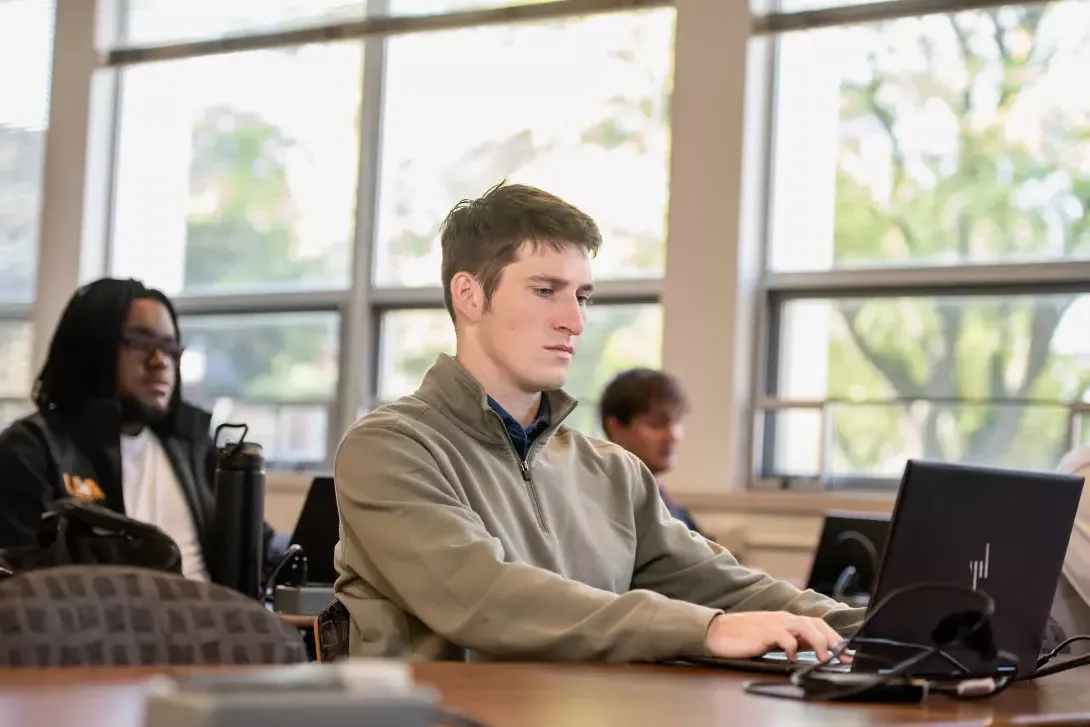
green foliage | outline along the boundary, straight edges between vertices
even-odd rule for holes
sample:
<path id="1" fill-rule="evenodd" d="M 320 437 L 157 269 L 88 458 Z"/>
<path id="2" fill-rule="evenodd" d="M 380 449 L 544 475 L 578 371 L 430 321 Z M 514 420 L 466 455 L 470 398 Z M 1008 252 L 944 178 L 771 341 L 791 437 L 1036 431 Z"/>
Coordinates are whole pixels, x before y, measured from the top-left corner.
<path id="1" fill-rule="evenodd" d="M 228 108 L 212 108 L 196 125 L 193 136 L 193 157 L 190 176 L 193 207 L 188 220 L 184 287 L 190 292 L 204 289 L 297 287 L 324 277 L 323 262 L 301 258 L 296 251 L 295 217 L 284 161 L 292 143 L 279 129 L 260 118 Z M 331 394 L 332 382 L 329 374 L 318 367 L 330 334 L 322 321 L 297 325 L 263 325 L 201 329 L 197 332 L 210 364 L 208 388 L 217 393 L 285 400 Z M 300 366 L 311 369 L 311 376 L 300 376 Z"/>
<path id="2" fill-rule="evenodd" d="M 1090 177 L 1078 160 L 1085 155 L 1085 132 L 1078 121 L 1053 113 L 1034 135 L 1012 133 L 1012 118 L 1041 102 L 1032 98 L 1054 55 L 1037 32 L 1048 12 L 1044 7 L 1017 7 L 984 13 L 948 16 L 946 33 L 939 33 L 932 19 L 894 21 L 868 31 L 889 39 L 919 25 L 918 51 L 928 62 L 918 67 L 902 64 L 876 41 L 868 79 L 843 84 L 841 123 L 873 142 L 875 133 L 884 137 L 892 186 L 887 190 L 874 188 L 848 171 L 861 165 L 861 140 L 850 136 L 843 141 L 837 193 L 835 257 L 839 265 L 944 263 L 948 264 L 1084 256 L 1090 251 Z M 1052 468 L 1066 445 L 1066 410 L 1029 408 L 989 402 L 1033 398 L 1064 402 L 1083 397 L 1088 383 L 1075 361 L 1051 351 L 1053 336 L 1073 296 L 1021 296 L 842 301 L 837 306 L 843 328 L 833 335 L 829 349 L 829 396 L 857 399 L 901 398 L 905 403 L 881 410 L 844 406 L 834 416 L 837 470 L 854 473 L 875 471 L 912 441 L 924 457 Z M 956 148 L 948 153 L 910 149 L 905 124 L 940 103 L 957 125 Z M 944 43 L 957 52 L 961 68 L 943 65 L 948 56 L 934 51 Z M 909 401 L 915 396 L 949 401 L 931 404 Z M 1043 197 L 1045 185 L 1061 190 Z"/>

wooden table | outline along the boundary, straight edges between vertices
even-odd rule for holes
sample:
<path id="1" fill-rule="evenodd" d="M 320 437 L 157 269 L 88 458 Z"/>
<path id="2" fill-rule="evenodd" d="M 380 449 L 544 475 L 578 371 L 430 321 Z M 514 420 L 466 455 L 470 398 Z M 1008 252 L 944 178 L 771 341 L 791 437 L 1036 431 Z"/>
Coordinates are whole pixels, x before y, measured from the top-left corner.
<path id="1" fill-rule="evenodd" d="M 494 727 L 609 727 L 613 725 L 691 727 L 758 724 L 785 725 L 800 724 L 837 726 L 919 724 L 1061 727 L 1090 724 L 1090 683 L 1078 670 L 1050 677 L 1037 684 L 1016 686 L 991 701 L 957 702 L 936 695 L 922 705 L 807 704 L 745 695 L 741 686 L 754 676 L 727 671 L 662 666 L 558 664 L 474 664 L 444 663 L 415 665 L 416 681 L 437 687 L 444 705 L 470 714 Z M 0 725 L 47 727 L 141 727 L 141 705 L 147 677 L 165 670 L 134 669 L 0 670 Z"/>
<path id="2" fill-rule="evenodd" d="M 1051 727 L 1070 724 L 1090 725 L 1090 678 L 1076 670 L 1050 677 L 1036 685 L 1019 685 L 989 701 L 958 702 L 937 695 L 918 705 L 817 704 L 746 695 L 741 689 L 746 681 L 767 678 L 763 675 L 675 666 L 595 665 L 419 664 L 414 670 L 418 681 L 434 684 L 441 692 L 444 705 L 469 713 L 495 727 L 555 727 L 570 723 L 571 727 L 603 727 L 607 725 L 640 725 L 709 727 L 713 725 L 876 725 L 932 723 L 979 725 L 1047 724 Z M 1063 721 L 1037 722 L 1040 713 L 1067 714 Z"/>
<path id="3" fill-rule="evenodd" d="M 281 614 L 280 614 L 283 620 L 287 623 L 298 628 L 309 629 L 307 628 L 312 628 L 317 617 L 316 615 Z"/>

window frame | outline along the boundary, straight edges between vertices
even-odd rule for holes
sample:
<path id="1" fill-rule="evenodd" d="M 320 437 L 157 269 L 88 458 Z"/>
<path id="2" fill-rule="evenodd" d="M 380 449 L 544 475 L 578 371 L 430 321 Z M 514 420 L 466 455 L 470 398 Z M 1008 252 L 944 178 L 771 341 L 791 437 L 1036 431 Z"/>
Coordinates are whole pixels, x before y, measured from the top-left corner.
<path id="1" fill-rule="evenodd" d="M 822 417 L 835 400 L 795 401 L 778 395 L 776 389 L 780 366 L 781 322 L 785 303 L 794 300 L 936 296 L 972 297 L 989 295 L 1090 294 L 1090 260 L 945 265 L 919 264 L 891 266 L 864 266 L 823 271 L 775 272 L 770 265 L 771 252 L 776 144 L 775 128 L 779 46 L 784 33 L 872 23 L 894 19 L 1034 4 L 1025 0 L 887 0 L 876 2 L 799 11 L 755 13 L 753 34 L 767 37 L 772 71 L 769 82 L 759 89 L 773 121 L 762 130 L 767 159 L 759 216 L 762 227 L 757 320 L 753 356 L 752 390 L 754 394 L 747 453 L 752 456 L 748 484 L 750 490 L 836 490 L 889 491 L 896 488 L 898 480 L 863 476 L 821 478 L 783 476 L 775 474 L 776 417 L 769 415 L 779 411 L 819 410 Z M 1056 402 L 1056 406 L 1068 408 L 1068 436 L 1073 442 L 1079 435 L 1082 420 L 1090 411 L 1090 402 Z M 964 400 L 976 404 L 994 400 Z M 883 403 L 876 399 L 862 403 Z M 824 445 L 819 456 L 824 461 Z"/>

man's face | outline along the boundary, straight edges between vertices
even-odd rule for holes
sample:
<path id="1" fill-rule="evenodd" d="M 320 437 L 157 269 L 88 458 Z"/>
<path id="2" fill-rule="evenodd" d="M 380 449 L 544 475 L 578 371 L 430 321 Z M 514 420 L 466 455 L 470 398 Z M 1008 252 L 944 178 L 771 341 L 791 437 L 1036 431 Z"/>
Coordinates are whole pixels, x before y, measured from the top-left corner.
<path id="1" fill-rule="evenodd" d="M 634 454 L 645 463 L 652 473 L 656 475 L 663 474 L 674 467 L 676 459 L 676 449 L 683 436 L 682 412 L 676 407 L 668 407 L 658 403 L 645 413 L 635 416 L 626 427 L 613 417 L 606 422 L 607 434 L 611 440 Z"/>
<path id="2" fill-rule="evenodd" d="M 561 388 L 565 381 L 585 320 L 587 301 L 592 288 L 590 262 L 586 250 L 580 246 L 566 245 L 559 249 L 544 244 L 536 245 L 524 244 L 516 260 L 504 269 L 489 306 L 479 322 L 480 344 L 498 372 L 524 392 L 533 393 Z"/>
<path id="3" fill-rule="evenodd" d="M 167 412 L 176 383 L 180 353 L 176 332 L 168 309 L 160 302 L 150 299 L 137 299 L 132 303 L 124 328 L 118 363 L 118 395 L 121 400 L 135 405 L 150 419 L 159 418 Z"/>

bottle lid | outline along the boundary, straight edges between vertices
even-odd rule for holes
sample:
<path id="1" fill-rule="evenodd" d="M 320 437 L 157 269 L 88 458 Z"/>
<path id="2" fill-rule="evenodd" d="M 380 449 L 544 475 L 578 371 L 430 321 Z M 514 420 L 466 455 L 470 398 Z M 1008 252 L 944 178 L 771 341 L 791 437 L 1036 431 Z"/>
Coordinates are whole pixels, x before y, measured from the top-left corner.
<path id="1" fill-rule="evenodd" d="M 244 470 L 248 471 L 255 470 L 260 471 L 264 469 L 265 463 L 261 446 L 257 443 L 244 441 L 227 444 L 219 450 L 218 468 L 228 470 Z"/>

